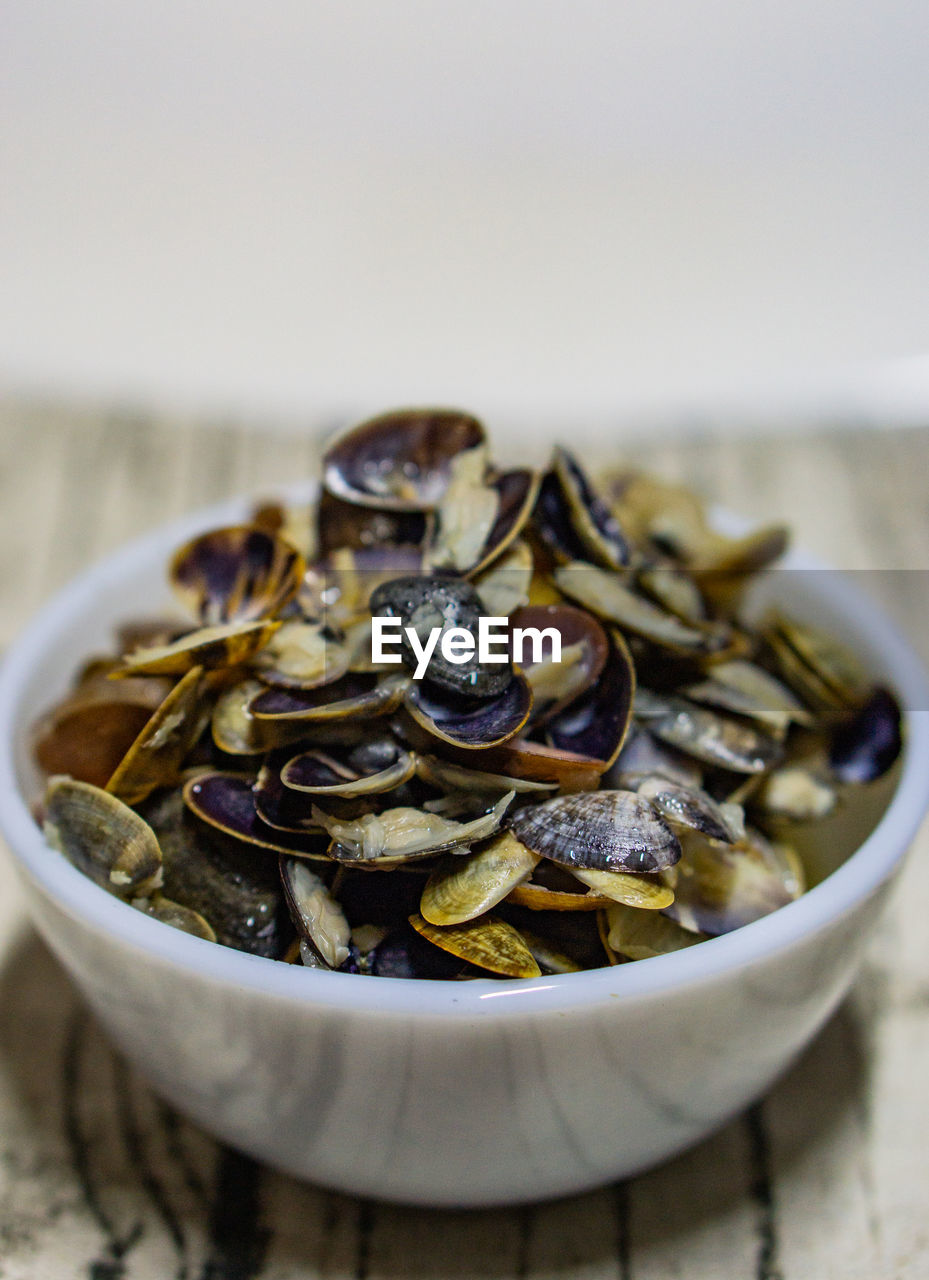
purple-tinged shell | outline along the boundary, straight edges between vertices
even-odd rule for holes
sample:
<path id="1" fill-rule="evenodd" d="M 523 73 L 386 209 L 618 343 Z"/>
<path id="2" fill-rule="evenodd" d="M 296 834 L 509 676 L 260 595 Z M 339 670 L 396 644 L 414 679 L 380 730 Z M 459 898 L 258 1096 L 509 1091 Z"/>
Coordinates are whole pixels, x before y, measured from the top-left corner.
<path id="1" fill-rule="evenodd" d="M 631 722 L 636 685 L 635 667 L 627 646 L 619 633 L 614 631 L 610 637 L 608 658 L 600 676 L 589 688 L 548 722 L 546 734 L 547 740 L 555 748 L 587 756 L 602 762 L 604 770 L 608 769 L 620 753 Z"/>
<path id="2" fill-rule="evenodd" d="M 388 714 L 400 705 L 408 680 L 401 676 L 382 677 L 374 673 L 350 673 L 333 683 L 310 690 L 270 688 L 255 697 L 249 705 L 249 711 L 256 720 L 277 723 L 307 723 L 366 718 Z"/>
<path id="3" fill-rule="evenodd" d="M 833 731 L 829 751 L 829 763 L 833 773 L 841 782 L 862 784 L 874 781 L 887 772 L 896 761 L 902 748 L 901 714 L 899 705 L 893 695 L 885 688 L 879 686 L 858 711 Z"/>
<path id="4" fill-rule="evenodd" d="M 461 697 L 433 687 L 426 682 L 412 682 L 406 691 L 404 702 L 407 711 L 417 724 L 433 737 L 452 746 L 469 750 L 484 749 L 504 743 L 517 735 L 527 722 L 532 707 L 532 694 L 527 680 L 520 674 L 515 674 L 502 694 L 494 699 Z"/>
<path id="5" fill-rule="evenodd" d="M 267 826 L 258 814 L 251 779 L 235 774 L 215 772 L 199 775 L 187 781 L 183 793 L 184 801 L 190 812 L 213 828 L 256 849 L 326 861 L 326 837 L 307 833 L 296 833 Z"/>
<path id="6" fill-rule="evenodd" d="M 173 590 L 204 626 L 239 621 L 255 621 L 276 615 L 298 590 L 306 568 L 303 558 L 289 541 L 256 526 L 242 525 L 213 530 L 188 542 L 172 558 L 169 575 Z"/>

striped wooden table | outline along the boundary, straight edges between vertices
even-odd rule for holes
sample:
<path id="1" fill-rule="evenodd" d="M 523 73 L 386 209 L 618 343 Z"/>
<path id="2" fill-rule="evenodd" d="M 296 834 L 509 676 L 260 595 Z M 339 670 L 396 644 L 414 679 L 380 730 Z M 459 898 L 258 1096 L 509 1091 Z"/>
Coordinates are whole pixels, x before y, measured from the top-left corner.
<path id="1" fill-rule="evenodd" d="M 25 920 L 11 869 L 0 860 L 0 1276 L 5 1280 L 168 1280 L 279 1280 L 508 1277 L 568 1280 L 775 1280 L 883 1280 L 929 1276 L 929 895 L 929 842 L 923 832 L 856 990 L 801 1060 L 762 1102 L 697 1148 L 644 1176 L 572 1199 L 511 1211 L 430 1212 L 388 1207 L 301 1185 L 221 1146 L 162 1104 L 107 1045 L 55 962 Z M 54 589 L 126 537 L 208 501 L 312 475 L 326 423 L 311 423 L 302 435 L 272 435 L 240 425 L 167 420 L 131 413 L 0 403 L 0 642 L 6 643 Z M 929 636 L 925 569 L 929 560 L 929 429 L 882 434 L 861 425 L 782 436 L 702 436 L 625 446 L 624 453 L 757 518 L 790 518 L 802 543 L 845 567 L 869 572 L 868 582 L 917 638 Z"/>

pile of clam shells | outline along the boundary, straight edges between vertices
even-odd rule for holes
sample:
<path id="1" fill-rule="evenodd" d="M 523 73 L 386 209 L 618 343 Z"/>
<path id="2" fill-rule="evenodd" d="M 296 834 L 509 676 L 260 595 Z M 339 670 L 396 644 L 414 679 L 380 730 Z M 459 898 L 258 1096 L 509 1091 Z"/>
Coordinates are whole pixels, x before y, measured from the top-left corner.
<path id="1" fill-rule="evenodd" d="M 901 715 L 890 692 L 869 686 L 852 655 L 832 638 L 794 618 L 772 613 L 752 628 L 739 615 L 745 588 L 786 549 L 781 526 L 730 539 L 715 531 L 693 493 L 631 470 L 597 483 L 572 454 L 558 447 L 545 474 L 493 466 L 481 422 L 464 412 L 432 409 L 389 412 L 341 434 L 325 453 L 320 497 L 307 509 L 271 502 L 255 508 L 250 523 L 212 530 L 179 548 L 168 567 L 171 586 L 194 621 L 136 620 L 121 628 L 114 655 L 89 659 L 68 696 L 35 726 L 35 756 L 50 780 L 38 812 L 49 842 L 103 887 L 155 918 L 204 939 L 287 962 L 365 975 L 437 978 L 530 978 L 655 957 L 746 925 L 802 894 L 806 877 L 791 834 L 826 817 L 891 768 L 901 748 Z M 372 658 L 372 614 L 394 618 L 423 638 L 433 627 L 476 629 L 483 615 L 548 632 L 548 641 L 522 660 L 448 662 L 437 649 L 422 680 L 408 639 L 394 664 Z"/>

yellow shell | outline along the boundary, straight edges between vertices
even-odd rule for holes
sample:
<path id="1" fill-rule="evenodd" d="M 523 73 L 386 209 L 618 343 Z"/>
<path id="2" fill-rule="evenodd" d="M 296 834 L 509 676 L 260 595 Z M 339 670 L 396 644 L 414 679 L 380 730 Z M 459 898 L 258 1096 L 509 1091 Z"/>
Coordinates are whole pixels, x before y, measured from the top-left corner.
<path id="1" fill-rule="evenodd" d="M 446 951 L 481 968 L 515 978 L 529 978 L 541 976 L 540 968 L 518 931 L 510 925 L 493 916 L 484 916 L 480 919 L 446 927 L 435 926 L 416 914 L 408 917 L 414 929 L 429 941 Z"/>
<path id="2" fill-rule="evenodd" d="M 420 911 L 426 922 L 441 926 L 462 923 L 481 915 L 506 897 L 513 887 L 527 877 L 538 863 L 540 857 L 528 849 L 509 832 L 503 832 L 480 850 L 467 855 L 455 854 L 448 855 L 427 881 L 420 903 Z"/>

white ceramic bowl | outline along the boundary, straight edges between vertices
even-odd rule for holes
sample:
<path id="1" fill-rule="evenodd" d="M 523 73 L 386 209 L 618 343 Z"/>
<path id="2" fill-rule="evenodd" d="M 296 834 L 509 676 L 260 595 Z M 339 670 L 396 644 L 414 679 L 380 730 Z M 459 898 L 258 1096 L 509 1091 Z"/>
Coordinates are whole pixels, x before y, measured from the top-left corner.
<path id="1" fill-rule="evenodd" d="M 894 628 L 851 583 L 796 554 L 773 580 L 777 597 L 800 616 L 831 628 L 852 644 L 875 676 L 896 689 L 908 716 L 905 754 L 891 801 L 881 821 L 850 858 L 800 900 L 753 924 L 682 953 L 613 968 L 528 981 L 423 982 L 365 978 L 288 966 L 216 946 L 167 928 L 108 895 L 46 845 L 26 806 L 39 784 L 26 747 L 29 724 L 67 687 L 80 657 L 109 643 L 114 622 L 156 612 L 168 602 L 163 572 L 170 550 L 195 531 L 242 516 L 244 503 L 215 508 L 146 536 L 84 574 L 55 598 L 14 646 L 0 676 L 0 826 L 14 854 L 35 923 L 116 1043 L 167 1100 L 224 1140 L 301 1177 L 348 1192 L 425 1205 L 485 1205 L 530 1200 L 577 1191 L 643 1169 L 701 1138 L 760 1094 L 815 1033 L 849 987 L 877 914 L 929 801 L 929 694 L 919 662 Z"/>

